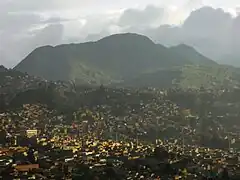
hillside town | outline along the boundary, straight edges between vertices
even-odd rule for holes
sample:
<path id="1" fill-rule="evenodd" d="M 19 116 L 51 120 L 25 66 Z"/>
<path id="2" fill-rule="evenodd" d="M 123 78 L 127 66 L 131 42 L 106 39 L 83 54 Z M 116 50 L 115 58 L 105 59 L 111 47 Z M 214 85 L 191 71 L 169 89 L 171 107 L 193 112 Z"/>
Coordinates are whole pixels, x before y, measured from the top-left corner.
<path id="1" fill-rule="evenodd" d="M 197 89 L 184 89 L 174 88 L 168 89 L 146 88 L 133 89 L 129 88 L 91 87 L 77 86 L 71 82 L 50 82 L 24 74 L 18 75 L 10 73 L 6 76 L 2 74 L 1 78 L 8 78 L 8 81 L 1 81 L 0 138 L 0 179 L 73 179 L 100 180 L 141 179 L 145 180 L 196 179 L 218 179 L 223 180 L 240 179 L 240 145 L 239 100 L 240 90 L 236 88 L 230 89 L 221 88 L 213 90 L 203 88 Z"/>
<path id="2" fill-rule="evenodd" d="M 154 0 L 116 0 L 0 0 L 0 180 L 170 180 L 240 180 L 240 11 L 239 0 L 172 0 L 168 1 Z"/>

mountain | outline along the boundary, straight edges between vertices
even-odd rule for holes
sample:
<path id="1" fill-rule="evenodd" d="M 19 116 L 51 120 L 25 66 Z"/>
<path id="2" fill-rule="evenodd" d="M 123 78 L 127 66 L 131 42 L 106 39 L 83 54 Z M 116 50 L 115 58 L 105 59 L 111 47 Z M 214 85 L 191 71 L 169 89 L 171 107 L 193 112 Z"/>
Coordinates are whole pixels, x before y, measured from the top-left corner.
<path id="1" fill-rule="evenodd" d="M 179 26 L 173 25 L 161 25 L 154 29 L 143 31 L 142 33 L 147 35 L 153 39 L 157 42 L 169 47 L 170 46 L 178 45 L 183 43 L 195 48 L 199 52 L 205 56 L 216 61 L 220 63 L 232 65 L 238 65 L 240 68 L 240 56 L 239 52 L 240 42 L 239 30 L 240 26 L 240 14 L 234 15 L 227 11 L 223 8 L 216 8 L 209 6 L 202 6 L 201 8 L 197 8 L 191 12 L 187 18 Z"/>
<path id="2" fill-rule="evenodd" d="M 154 72 L 144 73 L 136 77 L 132 78 L 130 78 L 121 83 L 121 86 L 132 87 L 139 87 L 137 88 L 146 87 L 152 87 L 169 88 L 173 86 L 176 79 L 181 76 L 181 72 L 180 69 L 182 68 L 169 68 L 171 69 L 166 69 L 158 70 Z"/>
<path id="3" fill-rule="evenodd" d="M 6 68 L 2 65 L 0 65 L 0 73 L 3 72 L 7 72 L 8 69 Z"/>
<path id="4" fill-rule="evenodd" d="M 240 67 L 240 54 L 238 53 L 232 53 L 234 54 L 230 54 L 222 57 L 218 62 L 221 64 L 231 65 L 235 67 Z"/>
<path id="5" fill-rule="evenodd" d="M 148 37 L 136 34 L 129 33 L 125 34 L 118 34 L 109 36 L 95 42 L 91 42 L 76 44 L 68 44 L 56 46 L 57 47 L 47 46 L 41 47 L 36 49 L 17 65 L 14 69 L 19 71 L 24 72 L 50 80 L 63 80 L 67 81 L 72 80 L 79 84 L 116 84 L 120 82 L 126 84 L 134 79 L 138 81 L 147 74 L 151 77 L 155 76 L 155 81 L 157 82 L 160 75 L 164 80 L 169 74 L 169 69 L 181 69 L 187 65 L 198 66 L 218 66 L 218 64 L 202 55 L 191 47 L 184 45 L 180 45 L 168 48 L 159 44 L 156 44 L 151 40 Z M 163 82 L 159 80 L 160 85 Z M 158 76 L 154 73 L 158 72 Z"/>
<path id="6" fill-rule="evenodd" d="M 135 34 L 118 34 L 116 35 L 108 36 L 96 42 L 90 42 L 78 44 L 61 45 L 55 47 L 47 46 L 38 48 L 31 53 L 21 62 L 14 69 L 24 72 L 42 77 L 52 80 L 70 80 L 82 79 L 83 76 L 93 78 L 100 78 L 104 79 L 109 76 L 113 79 L 122 79 L 141 74 L 142 72 L 163 67 L 179 66 L 190 62 L 183 57 L 180 57 L 170 52 L 169 49 L 163 46 L 155 44 L 147 37 Z M 86 71 L 84 74 L 83 69 Z"/>
<path id="7" fill-rule="evenodd" d="M 170 49 L 173 53 L 174 52 L 180 56 L 183 56 L 190 61 L 191 61 L 195 64 L 206 66 L 206 65 L 211 66 L 217 65 L 218 64 L 214 61 L 204 56 L 198 52 L 192 47 L 184 44 L 181 44 L 176 46 L 170 47 Z"/>
<path id="8" fill-rule="evenodd" d="M 121 84 L 122 86 L 133 87 L 139 87 L 137 88 L 148 87 L 165 88 L 178 87 L 183 89 L 192 88 L 198 88 L 203 87 L 212 89 L 224 87 L 229 88 L 239 87 L 240 77 L 240 71 L 235 68 L 226 66 L 219 65 L 213 66 L 186 65 L 186 66 L 167 69 L 158 70 L 154 72 L 149 73 L 145 73 L 135 78 L 129 79 Z"/>

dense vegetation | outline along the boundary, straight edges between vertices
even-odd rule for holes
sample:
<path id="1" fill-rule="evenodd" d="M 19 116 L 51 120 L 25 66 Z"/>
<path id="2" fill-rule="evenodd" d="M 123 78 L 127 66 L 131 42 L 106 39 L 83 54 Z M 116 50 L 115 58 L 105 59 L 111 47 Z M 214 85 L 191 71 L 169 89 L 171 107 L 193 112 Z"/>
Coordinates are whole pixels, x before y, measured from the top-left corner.
<path id="1" fill-rule="evenodd" d="M 73 81 L 77 84 L 104 85 L 132 86 L 173 87 L 171 86 L 190 87 L 199 87 L 204 86 L 208 87 L 238 85 L 238 74 L 236 74 L 234 68 L 220 65 L 202 55 L 189 46 L 183 45 L 167 48 L 159 44 L 156 44 L 147 37 L 135 34 L 119 34 L 106 37 L 96 42 L 91 42 L 78 44 L 60 45 L 55 47 L 47 46 L 38 48 L 31 53 L 21 62 L 14 69 L 41 77 L 50 80 L 56 80 Z"/>

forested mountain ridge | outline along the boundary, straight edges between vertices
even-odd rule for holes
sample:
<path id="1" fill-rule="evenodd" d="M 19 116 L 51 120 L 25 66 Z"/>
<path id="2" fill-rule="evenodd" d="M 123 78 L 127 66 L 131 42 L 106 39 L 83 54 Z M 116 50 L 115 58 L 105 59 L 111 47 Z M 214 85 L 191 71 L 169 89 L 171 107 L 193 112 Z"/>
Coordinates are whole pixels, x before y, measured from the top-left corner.
<path id="1" fill-rule="evenodd" d="M 221 72 L 224 67 L 198 53 L 194 48 L 184 45 L 180 45 L 168 48 L 159 44 L 156 44 L 151 40 L 148 37 L 136 34 L 129 33 L 125 34 L 118 34 L 109 36 L 95 42 L 91 42 L 76 44 L 68 44 L 56 46 L 57 47 L 47 46 L 41 47 L 36 49 L 17 65 L 14 69 L 22 72 L 26 72 L 31 75 L 42 77 L 48 80 L 55 80 L 73 81 L 77 84 L 85 84 L 98 85 L 102 84 L 106 85 L 113 84 L 118 84 L 125 85 L 130 84 L 134 85 L 136 80 L 138 84 L 146 84 L 143 77 L 148 76 L 147 80 L 149 85 L 159 87 L 163 82 L 170 85 L 177 80 L 182 79 L 185 75 L 190 76 L 193 74 L 185 73 L 185 69 L 190 66 L 194 69 L 201 66 L 217 69 Z M 179 71 L 179 73 L 175 73 L 174 76 L 170 75 L 169 72 L 173 72 L 173 69 Z M 210 79 L 203 76 L 201 81 L 205 82 Z M 226 78 L 224 73 L 219 76 L 224 77 L 221 81 Z M 172 76 L 171 80 L 169 82 L 167 76 Z M 209 77 L 218 75 L 211 75 L 211 71 L 209 71 Z M 161 73 L 155 73 L 161 70 Z M 184 77 L 188 79 L 193 77 Z M 201 70 L 205 68 L 197 68 Z M 131 82 L 133 79 L 135 82 Z"/>

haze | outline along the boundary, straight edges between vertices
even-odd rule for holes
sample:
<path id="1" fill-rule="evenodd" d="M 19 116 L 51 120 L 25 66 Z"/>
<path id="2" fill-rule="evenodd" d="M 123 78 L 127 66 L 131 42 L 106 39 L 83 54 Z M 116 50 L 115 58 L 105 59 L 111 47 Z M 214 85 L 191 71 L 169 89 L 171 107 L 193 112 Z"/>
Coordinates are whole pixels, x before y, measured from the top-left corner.
<path id="1" fill-rule="evenodd" d="M 158 0 L 131 0 L 133 1 L 122 0 L 115 2 L 108 0 L 99 1 L 93 0 L 84 1 L 74 0 L 43 0 L 39 1 L 27 0 L 0 0 L 0 63 L 8 67 L 13 67 L 19 62 L 28 54 L 37 47 L 45 45 L 55 45 L 63 43 L 82 42 L 92 40 L 97 40 L 107 35 L 124 32 L 134 32 L 146 35 L 155 41 L 165 45 L 171 45 L 183 43 L 192 45 L 206 56 L 219 60 L 224 56 L 232 53 L 231 49 L 237 45 L 239 41 L 234 38 L 234 29 L 231 28 L 234 21 L 235 23 L 235 30 L 239 27 L 236 9 L 238 7 L 237 0 L 207 0 L 203 1 L 199 0 L 185 0 L 180 2 L 176 0 L 170 0 L 166 2 L 161 2 Z M 202 48 L 205 44 L 200 42 L 199 38 L 205 38 L 210 36 L 210 43 L 219 44 L 220 37 L 220 46 L 215 51 Z M 204 6 L 210 6 L 214 8 L 221 8 L 224 10 L 208 9 L 204 9 L 205 13 L 199 13 L 191 18 L 187 16 L 194 10 Z M 178 27 L 183 27 L 184 33 L 195 37 L 193 39 L 185 36 L 181 40 Z M 213 13 L 215 17 L 207 21 L 205 15 L 212 17 Z M 176 25 L 174 27 L 170 26 L 160 26 L 164 24 Z M 193 29 L 198 25 L 205 28 Z M 218 29 L 225 26 L 224 32 Z M 217 24 L 211 24 L 213 20 Z M 220 51 L 226 48 L 226 52 Z M 187 17 L 189 21 L 184 21 Z M 233 43 L 230 39 L 234 39 Z"/>

